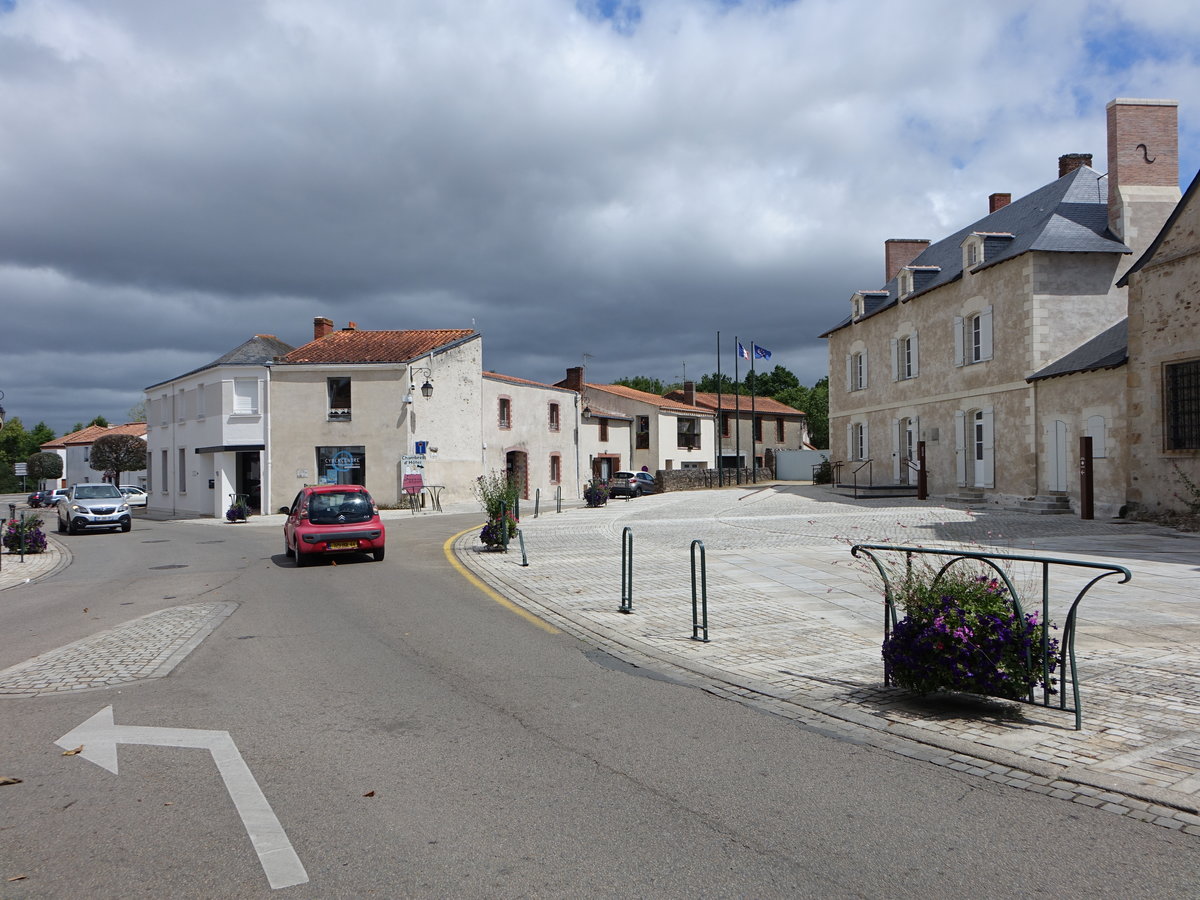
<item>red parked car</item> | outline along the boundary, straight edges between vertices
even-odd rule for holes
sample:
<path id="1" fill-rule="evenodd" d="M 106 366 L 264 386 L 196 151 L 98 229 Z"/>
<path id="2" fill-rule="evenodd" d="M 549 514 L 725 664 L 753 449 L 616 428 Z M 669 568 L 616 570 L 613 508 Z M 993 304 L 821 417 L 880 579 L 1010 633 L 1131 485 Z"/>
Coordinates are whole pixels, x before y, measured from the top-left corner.
<path id="1" fill-rule="evenodd" d="M 285 554 L 296 559 L 297 566 L 303 566 L 329 555 L 345 553 L 371 553 L 376 561 L 383 561 L 385 554 L 385 530 L 373 500 L 365 487 L 358 485 L 317 485 L 303 488 L 297 495 L 287 513 L 288 517 L 284 525 Z"/>

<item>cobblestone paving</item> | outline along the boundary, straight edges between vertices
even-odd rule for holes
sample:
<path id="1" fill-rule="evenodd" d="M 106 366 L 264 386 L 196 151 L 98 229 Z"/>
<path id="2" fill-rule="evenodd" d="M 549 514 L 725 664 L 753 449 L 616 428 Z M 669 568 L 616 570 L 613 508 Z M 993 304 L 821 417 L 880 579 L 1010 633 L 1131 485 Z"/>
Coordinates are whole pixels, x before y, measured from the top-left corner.
<path id="1" fill-rule="evenodd" d="M 118 684 L 165 676 L 238 606 L 235 602 L 184 605 L 160 611 L 114 627 L 0 671 L 0 697 L 33 697 L 46 694 L 104 689 Z"/>
<path id="2" fill-rule="evenodd" d="M 530 567 L 520 567 L 520 554 L 479 553 L 473 533 L 458 541 L 458 556 L 512 600 L 564 620 L 567 627 L 693 671 L 715 674 L 735 690 L 959 751 L 936 756 L 943 764 L 977 769 L 987 777 L 1096 806 L 1115 805 L 1125 814 L 1200 834 L 1200 599 L 1196 595 L 1200 539 L 1153 526 L 981 509 L 955 509 L 899 499 L 847 501 L 819 488 L 789 486 L 661 495 L 522 520 Z M 1106 578 L 1081 603 L 1077 647 L 1084 729 L 1075 732 L 1070 710 L 968 698 L 917 698 L 883 686 L 880 653 L 884 609 L 876 575 L 848 552 L 851 544 L 885 542 L 921 546 L 960 546 L 1125 565 L 1134 577 L 1126 585 Z M 710 643 L 693 641 L 689 543 L 702 539 L 706 555 Z M 619 613 L 621 533 L 629 526 L 634 544 L 633 615 Z M 1053 573 L 1050 619 L 1060 622 L 1086 578 Z M 1014 567 L 1018 588 L 1041 598 L 1039 569 Z"/>

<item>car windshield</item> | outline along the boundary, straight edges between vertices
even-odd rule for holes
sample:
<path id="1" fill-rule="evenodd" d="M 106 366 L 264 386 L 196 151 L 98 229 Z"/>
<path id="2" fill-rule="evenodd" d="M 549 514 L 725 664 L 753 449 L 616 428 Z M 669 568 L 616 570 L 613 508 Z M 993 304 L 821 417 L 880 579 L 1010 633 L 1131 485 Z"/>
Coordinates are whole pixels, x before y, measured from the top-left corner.
<path id="1" fill-rule="evenodd" d="M 77 486 L 75 490 L 75 499 L 100 499 L 111 498 L 115 499 L 121 497 L 121 493 L 114 485 L 108 484 L 89 485 Z"/>
<path id="2" fill-rule="evenodd" d="M 308 520 L 314 524 L 327 524 L 360 523 L 370 520 L 374 514 L 372 504 L 368 495 L 362 492 L 325 492 L 313 494 L 309 500 L 308 511 Z"/>

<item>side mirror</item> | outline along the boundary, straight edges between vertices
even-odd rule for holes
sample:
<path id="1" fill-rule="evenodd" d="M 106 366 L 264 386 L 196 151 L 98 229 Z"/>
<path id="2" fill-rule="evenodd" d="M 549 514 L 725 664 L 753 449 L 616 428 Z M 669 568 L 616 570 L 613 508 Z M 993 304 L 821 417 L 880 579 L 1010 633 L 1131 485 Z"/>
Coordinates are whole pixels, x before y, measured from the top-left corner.
<path id="1" fill-rule="evenodd" d="M 280 507 L 278 511 L 280 514 L 287 515 L 290 513 L 290 509 L 287 507 Z"/>

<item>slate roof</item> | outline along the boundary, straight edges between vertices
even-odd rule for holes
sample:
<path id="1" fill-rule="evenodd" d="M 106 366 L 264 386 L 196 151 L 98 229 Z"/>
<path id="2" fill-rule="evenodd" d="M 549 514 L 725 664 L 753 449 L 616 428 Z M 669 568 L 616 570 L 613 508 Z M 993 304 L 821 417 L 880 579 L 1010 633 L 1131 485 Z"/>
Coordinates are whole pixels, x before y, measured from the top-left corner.
<path id="1" fill-rule="evenodd" d="M 290 352 L 295 348 L 272 335 L 259 334 L 254 336 L 212 362 L 182 374 L 149 386 L 143 390 L 148 391 L 176 380 L 222 365 L 264 365 L 278 357 Z"/>
<path id="2" fill-rule="evenodd" d="M 805 413 L 771 398 L 759 396 L 754 399 L 754 413 L 803 417 Z M 711 412 L 717 411 L 717 393 L 696 392 L 694 396 L 695 405 Z M 727 393 L 721 395 L 721 412 L 734 412 L 734 395 Z M 740 398 L 740 411 L 749 413 L 751 398 L 743 394 Z M 668 392 L 666 399 L 683 401 L 683 390 Z"/>
<path id="3" fill-rule="evenodd" d="M 1107 188 L 1100 184 L 1101 175 L 1088 166 L 1082 166 L 931 245 L 912 261 L 912 266 L 936 266 L 941 270 L 928 278 L 919 289 L 906 296 L 905 302 L 961 278 L 963 273 L 962 244 L 972 234 L 986 235 L 987 259 L 975 268 L 977 272 L 1031 251 L 1072 253 L 1099 252 L 1128 254 L 1132 251 L 1108 229 Z M 885 286 L 889 296 L 882 298 L 866 297 L 864 319 L 898 303 L 898 275 Z M 852 323 L 848 316 L 820 336 L 824 337 Z"/>
<path id="4" fill-rule="evenodd" d="M 428 354 L 434 350 L 477 336 L 478 332 L 471 329 L 413 330 L 397 331 L 377 331 L 345 329 L 334 331 L 293 350 L 275 361 L 275 365 L 320 364 L 404 363 Z"/>
<path id="5" fill-rule="evenodd" d="M 1108 329 L 1027 378 L 1028 382 L 1065 375 L 1118 367 L 1127 363 L 1128 323 L 1127 317 Z"/>
<path id="6" fill-rule="evenodd" d="M 128 434 L 145 438 L 147 431 L 147 425 L 143 422 L 138 422 L 112 426 L 91 425 L 80 430 L 55 439 L 40 445 L 42 450 L 64 449 L 68 446 L 84 446 L 93 444 L 97 439 L 105 435 L 122 434 Z"/>

